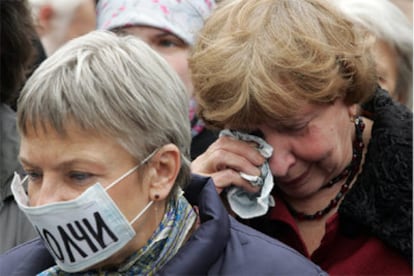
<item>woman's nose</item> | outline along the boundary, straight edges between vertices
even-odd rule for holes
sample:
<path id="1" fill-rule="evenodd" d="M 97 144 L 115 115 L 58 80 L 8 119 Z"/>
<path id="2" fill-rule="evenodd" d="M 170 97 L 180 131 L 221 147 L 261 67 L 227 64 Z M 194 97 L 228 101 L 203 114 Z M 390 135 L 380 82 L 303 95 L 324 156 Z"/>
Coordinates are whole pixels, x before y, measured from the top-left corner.
<path id="1" fill-rule="evenodd" d="M 281 149 L 283 150 L 274 149 L 274 150 L 273 154 L 269 160 L 269 165 L 273 175 L 277 177 L 283 177 L 287 175 L 290 167 L 292 167 L 295 162 L 295 157 L 291 153 L 286 150 Z"/>
<path id="2" fill-rule="evenodd" d="M 28 191 L 30 206 L 40 206 L 64 200 L 62 191 L 59 190 L 59 182 L 53 177 L 44 177 L 44 175 L 39 183 L 29 183 Z"/>
<path id="3" fill-rule="evenodd" d="M 272 135 L 266 135 L 267 142 L 271 144 L 273 148 L 273 153 L 269 160 L 269 165 L 273 175 L 277 177 L 281 177 L 286 176 L 289 170 L 295 163 L 296 159 L 292 151 L 292 147 L 289 136 L 272 132 Z"/>

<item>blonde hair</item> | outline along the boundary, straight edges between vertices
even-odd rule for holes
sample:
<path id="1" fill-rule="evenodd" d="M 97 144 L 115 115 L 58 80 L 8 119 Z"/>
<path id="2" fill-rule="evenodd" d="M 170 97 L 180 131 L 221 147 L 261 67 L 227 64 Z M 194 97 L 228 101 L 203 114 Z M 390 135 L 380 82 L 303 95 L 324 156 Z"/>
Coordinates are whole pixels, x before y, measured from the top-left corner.
<path id="1" fill-rule="evenodd" d="M 360 103 L 366 101 L 374 92 L 376 85 L 375 67 L 369 52 L 370 40 L 338 11 L 325 2 L 317 0 L 230 0 L 220 3 L 213 14 L 208 18 L 190 57 L 190 67 L 192 71 L 196 97 L 199 105 L 199 115 L 209 126 L 218 128 L 229 127 L 237 129 L 245 129 L 269 120 L 285 121 L 294 116 L 301 104 L 305 102 L 318 103 L 329 103 L 342 96 L 347 104 Z"/>

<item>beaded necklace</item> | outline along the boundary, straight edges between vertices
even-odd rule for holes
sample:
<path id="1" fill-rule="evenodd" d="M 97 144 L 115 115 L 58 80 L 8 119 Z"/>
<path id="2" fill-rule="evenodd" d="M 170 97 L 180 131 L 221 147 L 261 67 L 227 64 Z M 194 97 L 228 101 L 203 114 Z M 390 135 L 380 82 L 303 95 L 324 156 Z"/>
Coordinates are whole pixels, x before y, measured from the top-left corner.
<path id="1" fill-rule="evenodd" d="M 353 152 L 352 159 L 349 165 L 341 173 L 326 184 L 321 188 L 327 188 L 332 186 L 339 181 L 347 177 L 345 182 L 336 196 L 330 202 L 324 209 L 318 211 L 313 214 L 308 214 L 301 212 L 297 211 L 285 201 L 287 207 L 292 216 L 300 220 L 316 220 L 321 218 L 329 212 L 336 207 L 339 202 L 345 195 L 349 190 L 352 181 L 358 172 L 362 158 L 364 145 L 362 137 L 363 132 L 365 125 L 360 116 L 355 119 L 356 139 L 353 143 Z"/>

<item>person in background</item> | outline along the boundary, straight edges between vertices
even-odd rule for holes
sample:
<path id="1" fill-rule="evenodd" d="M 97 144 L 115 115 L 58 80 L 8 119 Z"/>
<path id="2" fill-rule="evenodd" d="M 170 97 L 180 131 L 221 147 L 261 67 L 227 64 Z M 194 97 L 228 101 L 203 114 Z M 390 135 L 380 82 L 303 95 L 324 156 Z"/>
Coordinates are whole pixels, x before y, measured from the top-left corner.
<path id="1" fill-rule="evenodd" d="M 19 156 L 27 176 L 22 178 L 16 173 L 12 185 L 12 190 L 20 207 L 40 233 L 40 238 L 13 249 L 0 256 L 0 275 L 110 275 L 251 275 L 255 273 L 262 275 L 326 275 L 320 268 L 286 245 L 246 226 L 231 218 L 222 204 L 211 179 L 195 175 L 191 178 L 189 155 L 191 139 L 188 117 L 188 98 L 186 89 L 177 75 L 165 61 L 145 43 L 132 36 L 120 36 L 104 31 L 94 31 L 63 46 L 40 65 L 24 86 L 18 101 L 17 123 L 21 138 Z M 28 184 L 28 195 L 22 188 Z"/>
<path id="2" fill-rule="evenodd" d="M 163 0 L 156 1 L 146 0 L 100 0 L 97 5 L 97 29 L 110 30 L 120 35 L 130 34 L 140 38 L 149 45 L 162 56 L 177 73 L 185 85 L 189 96 L 190 112 L 189 118 L 191 122 L 192 135 L 191 158 L 192 160 L 205 151 L 211 143 L 217 139 L 217 134 L 206 129 L 203 122 L 195 115 L 196 103 L 193 97 L 193 87 L 188 66 L 188 56 L 199 30 L 203 25 L 205 20 L 214 8 L 215 4 L 215 0 L 185 0 L 181 1 Z"/>
<path id="3" fill-rule="evenodd" d="M 68 41 L 74 38 L 85 34 L 96 29 L 96 23 L 95 0 L 29 0 L 35 23 L 36 30 L 41 40 L 47 56 L 49 56 L 60 47 Z"/>
<path id="4" fill-rule="evenodd" d="M 412 26 L 413 22 L 413 1 L 411 0 L 391 0 L 391 2 L 392 2 L 401 9 L 408 19 Z"/>
<path id="5" fill-rule="evenodd" d="M 230 206 L 240 220 L 296 249 L 331 275 L 412 275 L 412 141 L 412 112 L 405 106 L 394 102 L 386 91 L 378 87 L 374 60 L 369 52 L 373 41 L 368 33 L 350 20 L 331 1 L 313 0 L 226 0 L 220 3 L 204 25 L 189 61 L 193 79 L 195 95 L 199 106 L 198 114 L 207 126 L 222 130 L 220 138 L 191 164 L 192 172 L 212 176 L 218 191 L 228 195 L 223 197 L 239 209 Z M 268 205 L 265 214 L 251 212 L 255 198 Z M 250 192 L 250 197 L 228 197 L 233 188 Z"/>
<path id="6" fill-rule="evenodd" d="M 19 209 L 13 197 L 10 187 L 11 182 L 15 171 L 23 171 L 18 160 L 19 139 L 16 127 L 16 115 L 12 107 L 19 90 L 21 86 L 24 82 L 35 52 L 32 42 L 35 38 L 35 33 L 30 12 L 26 1 L 1 0 L 0 5 L 0 33 L 1 37 L 0 42 L 0 69 L 0 135 L 1 139 L 0 148 L 0 195 L 1 199 L 0 206 L 0 254 L 15 246 L 36 236 L 36 232 L 26 217 Z"/>
<path id="7" fill-rule="evenodd" d="M 388 0 L 368 0 L 364 1 L 356 0 L 335 0 L 341 10 L 356 23 L 361 25 L 376 37 L 376 41 L 373 50 L 373 55 L 376 62 L 378 81 L 382 88 L 388 91 L 394 99 L 406 105 L 412 109 L 413 103 L 412 93 L 413 71 L 413 31 L 412 24 L 405 15 L 398 7 Z"/>

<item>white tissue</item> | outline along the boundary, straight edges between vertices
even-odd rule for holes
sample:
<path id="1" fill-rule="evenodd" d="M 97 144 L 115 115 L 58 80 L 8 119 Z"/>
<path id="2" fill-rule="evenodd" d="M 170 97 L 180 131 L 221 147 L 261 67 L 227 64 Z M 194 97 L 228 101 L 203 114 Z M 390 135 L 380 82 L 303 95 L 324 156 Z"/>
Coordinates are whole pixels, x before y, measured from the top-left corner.
<path id="1" fill-rule="evenodd" d="M 275 206 L 275 202 L 271 194 L 274 184 L 273 179 L 268 162 L 267 161 L 260 167 L 261 171 L 261 176 L 253 176 L 240 172 L 240 176 L 244 179 L 248 181 L 254 186 L 261 186 L 260 192 L 254 194 L 246 192 L 243 188 L 233 186 L 227 189 L 227 198 L 231 209 L 241 218 L 248 219 L 261 216 L 267 213 L 269 207 Z M 252 141 L 256 143 L 258 151 L 267 159 L 273 154 L 273 148 L 268 143 L 261 138 L 256 136 L 236 131 L 225 129 L 220 132 L 220 136 L 227 136 L 246 141 Z"/>

